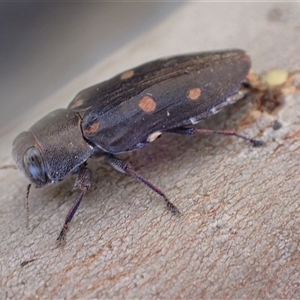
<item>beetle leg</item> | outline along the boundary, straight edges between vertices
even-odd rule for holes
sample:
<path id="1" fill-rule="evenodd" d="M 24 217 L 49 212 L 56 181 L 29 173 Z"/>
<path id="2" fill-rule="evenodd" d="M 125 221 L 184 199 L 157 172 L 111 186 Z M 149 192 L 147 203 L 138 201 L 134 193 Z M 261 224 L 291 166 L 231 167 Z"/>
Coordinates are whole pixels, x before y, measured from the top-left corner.
<path id="1" fill-rule="evenodd" d="M 254 147 L 258 147 L 264 145 L 264 142 L 260 140 L 253 139 L 237 133 L 233 131 L 224 130 L 224 131 L 217 130 L 203 129 L 191 128 L 184 127 L 180 127 L 172 129 L 165 131 L 165 132 L 188 135 L 201 134 L 219 134 L 233 136 L 237 137 L 250 142 L 252 143 Z"/>
<path id="2" fill-rule="evenodd" d="M 69 211 L 66 217 L 65 222 L 57 239 L 59 243 L 63 240 L 64 240 L 66 232 L 68 228 L 68 224 L 70 223 L 80 204 L 84 196 L 91 185 L 92 176 L 91 172 L 88 168 L 84 167 L 83 167 L 78 171 L 77 176 L 77 178 L 74 186 L 80 188 L 81 192 L 81 193 L 76 202 L 73 206 Z"/>
<path id="3" fill-rule="evenodd" d="M 128 174 L 132 176 L 139 181 L 147 186 L 159 195 L 163 197 L 165 201 L 167 206 L 171 211 L 171 212 L 175 214 L 179 214 L 180 213 L 177 207 L 171 202 L 170 201 L 162 191 L 144 178 L 140 175 L 136 173 L 129 163 L 123 161 L 112 155 L 109 155 L 109 162 L 113 168 L 122 173 Z"/>

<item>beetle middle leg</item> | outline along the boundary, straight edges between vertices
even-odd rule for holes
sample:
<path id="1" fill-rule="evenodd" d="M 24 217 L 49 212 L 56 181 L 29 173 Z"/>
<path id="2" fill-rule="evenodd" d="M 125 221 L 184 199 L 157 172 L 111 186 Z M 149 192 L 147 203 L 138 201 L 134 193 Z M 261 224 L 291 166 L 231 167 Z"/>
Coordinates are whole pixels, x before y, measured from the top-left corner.
<path id="1" fill-rule="evenodd" d="M 74 186 L 80 188 L 81 192 L 81 193 L 75 203 L 69 211 L 66 217 L 65 222 L 57 239 L 59 243 L 63 240 L 64 240 L 66 232 L 68 228 L 68 224 L 70 223 L 78 208 L 84 196 L 91 185 L 92 176 L 91 172 L 88 168 L 84 167 L 80 168 L 77 174 L 77 178 Z"/>
<path id="2" fill-rule="evenodd" d="M 175 214 L 179 214 L 180 213 L 178 209 L 166 196 L 159 188 L 155 187 L 155 186 L 140 175 L 136 173 L 129 163 L 125 162 L 122 160 L 112 155 L 109 155 L 109 162 L 113 168 L 122 173 L 128 174 L 132 176 L 139 181 L 147 186 L 159 195 L 163 197 L 165 201 L 167 206 L 171 211 L 171 212 Z"/>
<path id="3" fill-rule="evenodd" d="M 225 131 L 218 130 L 202 129 L 183 127 L 179 127 L 177 128 L 171 129 L 164 132 L 189 135 L 200 134 L 219 134 L 223 135 L 234 136 L 250 142 L 252 143 L 254 147 L 258 147 L 263 145 L 264 143 L 263 141 L 250 138 L 247 137 L 243 135 L 237 133 L 233 131 L 223 130 Z"/>

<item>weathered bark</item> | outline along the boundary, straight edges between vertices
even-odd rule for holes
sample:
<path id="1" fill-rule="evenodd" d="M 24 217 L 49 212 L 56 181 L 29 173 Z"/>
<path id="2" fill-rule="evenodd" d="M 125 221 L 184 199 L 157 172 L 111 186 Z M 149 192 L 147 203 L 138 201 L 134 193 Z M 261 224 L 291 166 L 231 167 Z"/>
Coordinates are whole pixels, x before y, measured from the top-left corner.
<path id="1" fill-rule="evenodd" d="M 66 214 L 78 195 L 78 191 L 71 191 L 75 178 L 71 176 L 59 184 L 41 189 L 32 189 L 30 196 L 30 218 L 29 229 L 25 228 L 26 213 L 23 205 L 27 183 L 16 170 L 0 170 L 1 235 L 1 275 L 0 294 L 1 298 L 118 298 L 174 299 L 225 298 L 229 299 L 252 298 L 300 298 L 300 260 L 299 231 L 300 208 L 299 204 L 300 188 L 299 180 L 300 130 L 300 97 L 299 93 L 286 98 L 284 104 L 271 114 L 258 110 L 253 96 L 227 108 L 223 112 L 200 124 L 202 128 L 231 129 L 266 142 L 263 148 L 255 148 L 238 138 L 219 136 L 190 136 L 166 135 L 146 148 L 123 156 L 142 175 L 154 184 L 160 187 L 181 211 L 181 216 L 174 216 L 165 208 L 164 201 L 150 190 L 130 177 L 116 172 L 102 159 L 90 161 L 89 165 L 93 172 L 93 184 L 70 225 L 65 246 L 57 248 L 55 243 Z M 32 122 L 24 117 L 1 134 L 0 163 L 12 163 L 8 148 L 19 131 L 29 127 Z M 275 119 L 283 125 L 280 129 L 274 131 L 273 126 Z M 32 114 L 36 119 L 42 109 L 36 109 Z M 48 107 L 58 108 L 59 100 Z"/>

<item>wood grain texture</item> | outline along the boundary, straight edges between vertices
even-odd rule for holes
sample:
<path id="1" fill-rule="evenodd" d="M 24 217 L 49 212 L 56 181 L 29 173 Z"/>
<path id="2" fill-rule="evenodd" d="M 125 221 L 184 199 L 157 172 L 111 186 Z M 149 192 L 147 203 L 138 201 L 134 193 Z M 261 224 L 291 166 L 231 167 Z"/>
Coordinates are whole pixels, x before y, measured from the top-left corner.
<path id="1" fill-rule="evenodd" d="M 262 115 L 251 125 L 243 130 L 252 136 L 261 136 L 267 143 L 264 148 L 255 148 L 237 139 L 217 136 L 209 137 L 185 137 L 167 136 L 145 149 L 125 156 L 139 172 L 163 189 L 181 211 L 181 217 L 172 216 L 165 208 L 163 201 L 152 192 L 130 178 L 114 171 L 101 160 L 92 162 L 94 184 L 71 225 L 67 237 L 67 245 L 55 249 L 55 240 L 65 215 L 78 193 L 70 191 L 74 178 L 70 178 L 58 185 L 33 191 L 30 196 L 30 230 L 24 229 L 25 213 L 22 203 L 26 184 L 14 170 L 6 170 L 0 186 L 7 196 L 1 207 L 2 255 L 2 289 L 8 298 L 22 297 L 55 298 L 112 298 L 120 296 L 150 298 L 238 298 L 247 297 L 260 298 L 269 293 L 274 297 L 292 298 L 298 296 L 299 254 L 299 220 L 300 208 L 297 200 L 300 192 L 297 157 L 300 153 L 299 122 L 287 104 L 281 111 L 281 123 L 294 118 L 294 123 L 277 131 L 271 129 L 273 121 L 269 115 Z M 210 129 L 218 123 L 232 125 L 240 131 L 243 121 L 247 122 L 252 106 L 243 101 L 205 123 Z M 300 97 L 298 95 L 286 100 L 295 107 L 300 106 Z M 22 267 L 21 262 L 36 259 Z"/>
<path id="2" fill-rule="evenodd" d="M 161 188 L 181 211 L 179 218 L 169 213 L 160 197 L 130 177 L 116 172 L 102 159 L 90 161 L 89 165 L 93 172 L 93 185 L 70 225 L 65 246 L 57 248 L 55 242 L 67 212 L 74 202 L 78 192 L 72 190 L 75 178 L 71 176 L 59 184 L 41 189 L 33 189 L 30 195 L 30 219 L 29 228 L 25 229 L 26 213 L 23 205 L 27 182 L 16 170 L 0 170 L 0 234 L 1 240 L 0 299 L 28 299 L 37 298 L 46 299 L 71 298 L 134 299 L 199 299 L 300 298 L 300 259 L 299 230 L 300 210 L 299 200 L 300 190 L 299 178 L 300 132 L 300 93 L 286 97 L 283 105 L 271 114 L 258 110 L 254 96 L 239 102 L 200 124 L 201 128 L 232 129 L 252 137 L 263 139 L 266 143 L 266 147 L 256 148 L 235 138 L 219 136 L 190 136 L 165 135 L 146 148 L 123 156 L 140 174 Z M 275 46 L 275 42 L 261 43 L 265 36 L 256 28 L 256 38 L 251 38 L 245 46 L 253 50 L 251 54 L 254 64 L 265 60 L 258 68 L 268 68 L 270 64 L 299 67 L 300 46 L 294 36 L 298 34 L 290 22 L 278 22 L 276 26 L 264 27 L 275 35 L 278 30 L 287 30 L 281 50 L 291 41 L 291 48 L 271 61 L 267 60 L 268 54 Z M 11 163 L 10 146 L 17 133 L 31 125 L 33 120 L 53 109 L 62 106 L 61 99 L 70 99 L 77 92 L 76 83 L 54 96 L 1 132 L 0 164 Z M 107 70 L 126 54 L 134 57 L 129 48 L 106 65 L 93 71 L 91 77 L 98 72 Z M 237 16 L 255 15 L 255 9 L 249 6 L 236 11 Z M 265 16 L 273 9 L 274 3 L 263 6 Z M 273 126 L 275 119 L 283 125 L 280 129 L 274 131 Z M 90 85 L 86 77 L 79 82 Z M 185 13 L 191 10 L 191 6 L 184 6 Z M 250 25 L 253 19 L 247 19 L 246 24 Z M 290 14 L 295 10 L 291 3 Z M 141 49 L 139 42 L 134 50 Z M 295 30 L 293 35 L 289 30 Z"/>

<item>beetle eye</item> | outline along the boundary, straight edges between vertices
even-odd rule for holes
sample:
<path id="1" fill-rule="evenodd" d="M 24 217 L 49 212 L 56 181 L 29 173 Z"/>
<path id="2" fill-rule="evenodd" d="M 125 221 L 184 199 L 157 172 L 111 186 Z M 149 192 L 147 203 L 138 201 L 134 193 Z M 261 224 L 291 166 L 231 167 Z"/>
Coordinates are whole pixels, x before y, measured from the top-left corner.
<path id="1" fill-rule="evenodd" d="M 38 186 L 46 185 L 47 181 L 47 175 L 45 166 L 41 155 L 39 151 L 39 150 L 34 147 L 32 147 L 28 149 L 23 158 L 25 170 L 30 180 Z"/>

